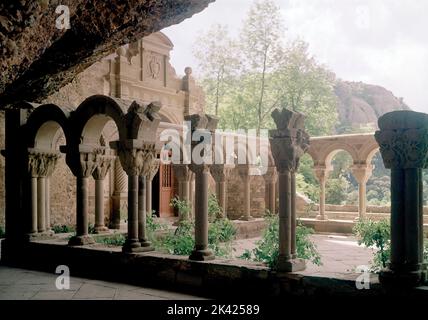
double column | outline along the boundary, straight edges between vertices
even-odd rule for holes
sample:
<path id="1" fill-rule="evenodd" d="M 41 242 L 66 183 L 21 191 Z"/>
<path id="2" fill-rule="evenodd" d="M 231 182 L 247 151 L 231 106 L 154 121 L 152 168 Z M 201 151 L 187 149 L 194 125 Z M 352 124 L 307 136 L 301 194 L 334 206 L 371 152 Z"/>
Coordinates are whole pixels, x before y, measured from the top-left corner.
<path id="1" fill-rule="evenodd" d="M 363 219 L 365 217 L 366 213 L 366 186 L 367 182 L 370 177 L 371 176 L 373 167 L 371 165 L 363 164 L 354 164 L 351 168 L 353 176 L 354 176 L 357 181 L 359 185 L 359 219 Z"/>
<path id="2" fill-rule="evenodd" d="M 95 233 L 104 233 L 108 231 L 108 229 L 105 225 L 104 208 L 104 181 L 107 174 L 112 166 L 114 162 L 114 156 L 104 155 L 100 157 L 98 163 L 93 172 L 92 175 L 95 181 Z"/>
<path id="3" fill-rule="evenodd" d="M 210 165 L 212 164 L 214 147 L 213 144 L 213 136 L 218 122 L 217 118 L 207 115 L 202 115 L 197 114 L 184 117 L 186 120 L 191 122 L 192 138 L 191 144 L 192 150 L 192 163 L 188 166 L 195 174 L 195 247 L 188 259 L 199 261 L 211 260 L 215 258 L 213 253 L 208 247 L 208 229 L 209 225 L 208 216 L 208 185 L 210 173 Z"/>
<path id="4" fill-rule="evenodd" d="M 147 238 L 146 229 L 146 199 L 147 195 L 146 186 L 146 178 L 154 161 L 156 161 L 156 154 L 155 145 L 142 143 L 135 140 L 131 140 L 124 142 L 117 142 L 112 146 L 117 148 L 121 163 L 128 177 L 128 235 L 122 250 L 127 253 L 143 252 L 153 250 L 150 243 Z"/>
<path id="5" fill-rule="evenodd" d="M 216 196 L 218 200 L 219 204 L 222 209 L 222 216 L 223 218 L 227 217 L 227 182 L 231 172 L 235 165 L 213 164 L 210 169 L 211 174 L 214 179 L 216 183 Z"/>
<path id="6" fill-rule="evenodd" d="M 271 114 L 277 126 L 277 130 L 270 130 L 270 141 L 272 153 L 278 174 L 279 186 L 279 255 L 277 265 L 277 269 L 281 272 L 292 272 L 304 270 L 306 266 L 304 260 L 297 258 L 296 245 L 296 182 L 295 175 L 299 165 L 300 158 L 309 146 L 309 137 L 304 130 L 304 117 L 302 114 L 284 109 L 280 111 L 277 109 Z"/>
<path id="7" fill-rule="evenodd" d="M 426 168 L 428 159 L 428 115 L 411 111 L 397 111 L 388 113 L 381 117 L 378 122 L 380 130 L 375 133 L 375 137 L 379 145 L 385 167 L 391 169 L 391 250 L 390 263 L 387 269 L 381 272 L 379 278 L 382 284 L 398 287 L 403 286 L 415 286 L 420 284 L 426 272 L 423 267 L 423 200 L 422 169 Z"/>
<path id="8" fill-rule="evenodd" d="M 49 189 L 49 184 L 47 181 L 55 169 L 56 164 L 61 154 L 54 152 L 45 152 L 33 149 L 29 149 L 28 162 L 28 167 L 30 178 L 31 199 L 30 212 L 29 234 L 31 236 L 43 234 L 51 234 L 50 229 L 50 212 Z"/>
<path id="9" fill-rule="evenodd" d="M 180 200 L 185 201 L 192 207 L 191 198 L 191 191 L 190 187 L 192 176 L 192 172 L 187 164 L 174 164 L 173 167 L 174 171 L 174 175 L 178 182 L 179 192 L 179 196 Z M 191 212 L 179 212 L 179 221 L 191 220 L 190 219 Z"/>
<path id="10" fill-rule="evenodd" d="M 146 211 L 148 215 L 152 215 L 153 213 L 152 200 L 152 183 L 155 176 L 159 170 L 160 164 L 160 159 L 155 159 L 157 160 L 153 161 L 148 172 L 146 176 Z"/>
<path id="11" fill-rule="evenodd" d="M 238 165 L 238 172 L 243 182 L 244 193 L 244 197 L 243 214 L 239 220 L 250 221 L 254 219 L 251 215 L 251 183 L 254 177 L 251 172 L 251 166 L 249 165 Z"/>
<path id="12" fill-rule="evenodd" d="M 326 214 L 325 213 L 325 209 L 326 187 L 326 181 L 329 175 L 329 174 L 332 170 L 330 166 L 322 165 L 317 165 L 315 166 L 314 167 L 314 172 L 320 186 L 319 203 L 319 212 L 317 216 L 316 217 L 317 220 L 327 220 L 328 218 Z"/>

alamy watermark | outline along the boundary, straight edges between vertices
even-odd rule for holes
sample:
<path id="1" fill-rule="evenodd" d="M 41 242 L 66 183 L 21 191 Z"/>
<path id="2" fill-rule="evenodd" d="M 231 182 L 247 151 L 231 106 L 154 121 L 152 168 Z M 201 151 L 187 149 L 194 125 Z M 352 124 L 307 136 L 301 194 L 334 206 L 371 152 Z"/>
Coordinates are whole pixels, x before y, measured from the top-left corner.
<path id="1" fill-rule="evenodd" d="M 356 288 L 359 290 L 366 290 L 370 289 L 370 276 L 369 267 L 365 265 L 359 265 L 361 266 L 357 266 L 356 271 L 358 273 L 363 273 L 357 277 L 355 281 Z"/>
<path id="2" fill-rule="evenodd" d="M 268 130 L 260 130 L 259 135 L 256 135 L 256 130 L 247 130 L 225 131 L 218 129 L 213 132 L 203 129 L 198 129 L 191 132 L 191 123 L 188 121 L 184 121 L 181 131 L 175 128 L 168 128 L 163 130 L 160 135 L 160 141 L 164 143 L 161 153 L 161 162 L 165 164 L 188 164 L 192 163 L 196 164 L 221 165 L 250 165 L 257 169 L 255 174 L 262 175 L 266 173 L 269 162 L 269 147 Z M 196 144 L 192 149 L 192 143 Z"/>
<path id="3" fill-rule="evenodd" d="M 56 278 L 55 285 L 58 290 L 69 290 L 70 288 L 70 271 L 68 266 L 64 265 L 60 265 L 56 267 L 55 273 L 60 275 Z"/>

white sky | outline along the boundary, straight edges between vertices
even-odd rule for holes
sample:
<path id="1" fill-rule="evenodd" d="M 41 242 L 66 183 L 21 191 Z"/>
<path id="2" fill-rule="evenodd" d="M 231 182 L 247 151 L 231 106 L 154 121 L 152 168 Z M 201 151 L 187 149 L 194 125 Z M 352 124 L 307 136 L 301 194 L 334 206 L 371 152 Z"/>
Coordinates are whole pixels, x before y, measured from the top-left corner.
<path id="1" fill-rule="evenodd" d="M 393 92 L 395 96 L 403 97 L 405 102 L 414 110 L 428 113 L 428 0 L 275 0 L 281 9 L 287 30 L 286 35 L 289 39 L 300 37 L 309 43 L 311 52 L 318 60 L 326 65 L 340 78 L 351 81 L 362 81 L 367 83 L 380 85 Z M 253 0 L 217 0 L 205 10 L 180 24 L 164 29 L 163 32 L 170 37 L 175 46 L 171 59 L 172 64 L 176 69 L 178 74 L 183 74 L 185 66 L 191 66 L 197 76 L 197 63 L 192 53 L 194 42 L 200 32 L 206 32 L 213 23 L 227 24 L 232 34 L 237 34 Z"/>

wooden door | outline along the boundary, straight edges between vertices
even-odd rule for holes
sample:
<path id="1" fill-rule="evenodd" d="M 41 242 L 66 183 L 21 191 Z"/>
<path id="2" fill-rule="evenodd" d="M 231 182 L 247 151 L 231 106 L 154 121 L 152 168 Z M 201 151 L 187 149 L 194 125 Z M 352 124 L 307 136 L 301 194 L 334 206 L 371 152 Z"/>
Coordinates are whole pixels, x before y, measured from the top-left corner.
<path id="1" fill-rule="evenodd" d="M 159 209 L 161 217 L 169 217 L 174 216 L 174 209 L 170 206 L 170 202 L 174 195 L 174 180 L 172 166 L 171 164 L 161 164 L 159 171 Z"/>

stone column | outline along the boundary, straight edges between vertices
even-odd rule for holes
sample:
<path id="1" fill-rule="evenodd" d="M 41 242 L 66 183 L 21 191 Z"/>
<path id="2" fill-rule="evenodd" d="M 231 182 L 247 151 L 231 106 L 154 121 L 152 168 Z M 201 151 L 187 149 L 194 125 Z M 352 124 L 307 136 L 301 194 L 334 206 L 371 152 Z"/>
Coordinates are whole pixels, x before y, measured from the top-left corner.
<path id="1" fill-rule="evenodd" d="M 105 225 L 104 208 L 104 181 L 106 176 L 114 162 L 114 157 L 107 155 L 103 155 L 99 157 L 98 164 L 92 174 L 92 175 L 95 180 L 95 233 L 104 233 L 108 231 L 108 229 Z"/>
<path id="2" fill-rule="evenodd" d="M 214 179 L 216 183 L 216 196 L 218 200 L 219 204 L 222 209 L 222 216 L 223 218 L 227 217 L 227 182 L 231 172 L 235 166 L 233 165 L 215 164 L 210 167 L 211 174 Z"/>
<path id="3" fill-rule="evenodd" d="M 316 218 L 318 220 L 328 220 L 328 218 L 326 214 L 325 213 L 325 187 L 326 181 L 331 170 L 331 168 L 324 165 L 314 166 L 314 172 L 320 186 L 319 207 L 319 213 Z"/>
<path id="4" fill-rule="evenodd" d="M 179 197 L 180 199 L 188 202 L 191 207 L 190 190 L 190 183 L 192 172 L 187 164 L 173 164 L 174 176 L 178 179 L 179 193 Z M 191 212 L 185 213 L 187 212 L 179 212 L 179 222 L 187 220 L 190 220 Z"/>
<path id="5" fill-rule="evenodd" d="M 217 118 L 211 116 L 197 114 L 184 117 L 186 120 L 191 122 L 192 136 L 200 136 L 200 141 L 192 141 L 192 162 L 189 167 L 195 174 L 195 247 L 189 258 L 191 260 L 203 261 L 207 260 L 211 260 L 215 258 L 211 250 L 208 249 L 208 181 L 210 174 L 210 165 L 213 159 L 213 134 L 216 128 L 218 122 Z M 195 159 L 195 156 L 201 156 L 201 159 Z"/>
<path id="6" fill-rule="evenodd" d="M 122 143 L 120 142 L 113 146 L 118 149 L 118 153 L 123 167 L 128 176 L 128 235 L 122 250 L 127 253 L 142 252 L 152 250 L 146 238 L 146 211 L 146 201 L 145 178 L 150 170 L 152 163 L 156 158 L 156 153 L 155 144 L 143 143 L 133 140 Z M 141 189 L 139 192 L 139 185 Z"/>
<path id="7" fill-rule="evenodd" d="M 276 213 L 276 188 L 277 180 L 278 176 L 275 167 L 268 167 L 267 171 L 263 177 L 265 181 L 265 201 L 266 205 L 265 206 L 267 210 L 272 213 Z"/>
<path id="8" fill-rule="evenodd" d="M 152 215 L 153 210 L 152 203 L 152 183 L 155 176 L 159 170 L 160 163 L 160 159 L 155 159 L 157 160 L 153 161 L 149 171 L 146 177 L 146 209 L 147 214 Z"/>
<path id="9" fill-rule="evenodd" d="M 354 176 L 357 181 L 359 185 L 359 219 L 363 219 L 365 217 L 366 213 L 366 184 L 372 173 L 372 169 L 373 169 L 371 165 L 363 164 L 354 164 L 351 168 L 353 176 Z"/>
<path id="10" fill-rule="evenodd" d="M 127 201 L 127 197 L 128 187 L 127 189 L 128 181 L 127 175 L 121 165 L 119 157 L 116 157 L 114 168 L 114 189 L 112 198 L 113 202 L 112 214 L 110 224 L 110 228 L 115 229 L 120 229 L 121 219 L 121 211 L 125 210 L 126 205 Z"/>
<path id="11" fill-rule="evenodd" d="M 49 174 L 46 178 L 45 185 L 46 190 L 45 191 L 45 209 L 46 217 L 45 219 L 46 229 L 48 232 L 52 232 L 51 228 L 50 215 L 51 214 L 50 207 L 50 180 L 51 176 Z"/>
<path id="12" fill-rule="evenodd" d="M 239 220 L 250 221 L 254 219 L 251 215 L 251 182 L 253 178 L 251 174 L 251 169 L 249 165 L 239 165 L 238 168 L 238 172 L 243 182 L 243 193 L 244 191 L 243 198 L 244 196 L 243 216 Z"/>
<path id="13" fill-rule="evenodd" d="M 300 158 L 309 146 L 309 137 L 304 130 L 304 117 L 302 114 L 284 109 L 280 111 L 277 109 L 271 114 L 277 126 L 277 130 L 270 130 L 270 141 L 272 153 L 278 174 L 279 186 L 279 253 L 277 269 L 281 272 L 292 272 L 306 269 L 305 261 L 296 257 L 296 236 L 295 232 L 296 226 L 295 201 L 295 174 L 298 168 Z"/>
<path id="14" fill-rule="evenodd" d="M 77 162 L 69 161 L 74 164 L 71 168 L 76 178 L 76 235 L 71 238 L 68 243 L 71 246 L 78 246 L 92 244 L 94 243 L 93 238 L 89 235 L 88 226 L 89 228 L 88 215 L 89 202 L 88 198 L 89 194 L 88 188 L 89 178 L 91 176 L 101 160 L 103 151 L 102 149 L 95 149 L 89 146 L 79 145 L 79 159 L 80 164 L 75 163 Z"/>
<path id="15" fill-rule="evenodd" d="M 426 168 L 428 159 L 428 115 L 411 111 L 394 111 L 386 114 L 379 118 L 378 123 L 380 130 L 375 133 L 375 137 L 379 145 L 385 167 L 391 169 L 391 254 L 390 263 L 387 269 L 381 272 L 379 278 L 383 285 L 392 285 L 396 288 L 403 286 L 414 286 L 419 285 L 424 277 L 423 264 L 423 208 L 421 204 L 422 200 L 422 169 Z"/>
<path id="16" fill-rule="evenodd" d="M 31 211 L 30 230 L 30 234 L 39 233 L 44 233 L 50 229 L 50 226 L 46 222 L 50 220 L 48 216 L 47 207 L 48 200 L 46 190 L 46 178 L 51 175 L 55 168 L 57 161 L 60 156 L 59 153 L 53 152 L 46 152 L 34 149 L 29 149 L 29 170 L 31 178 Z"/>

